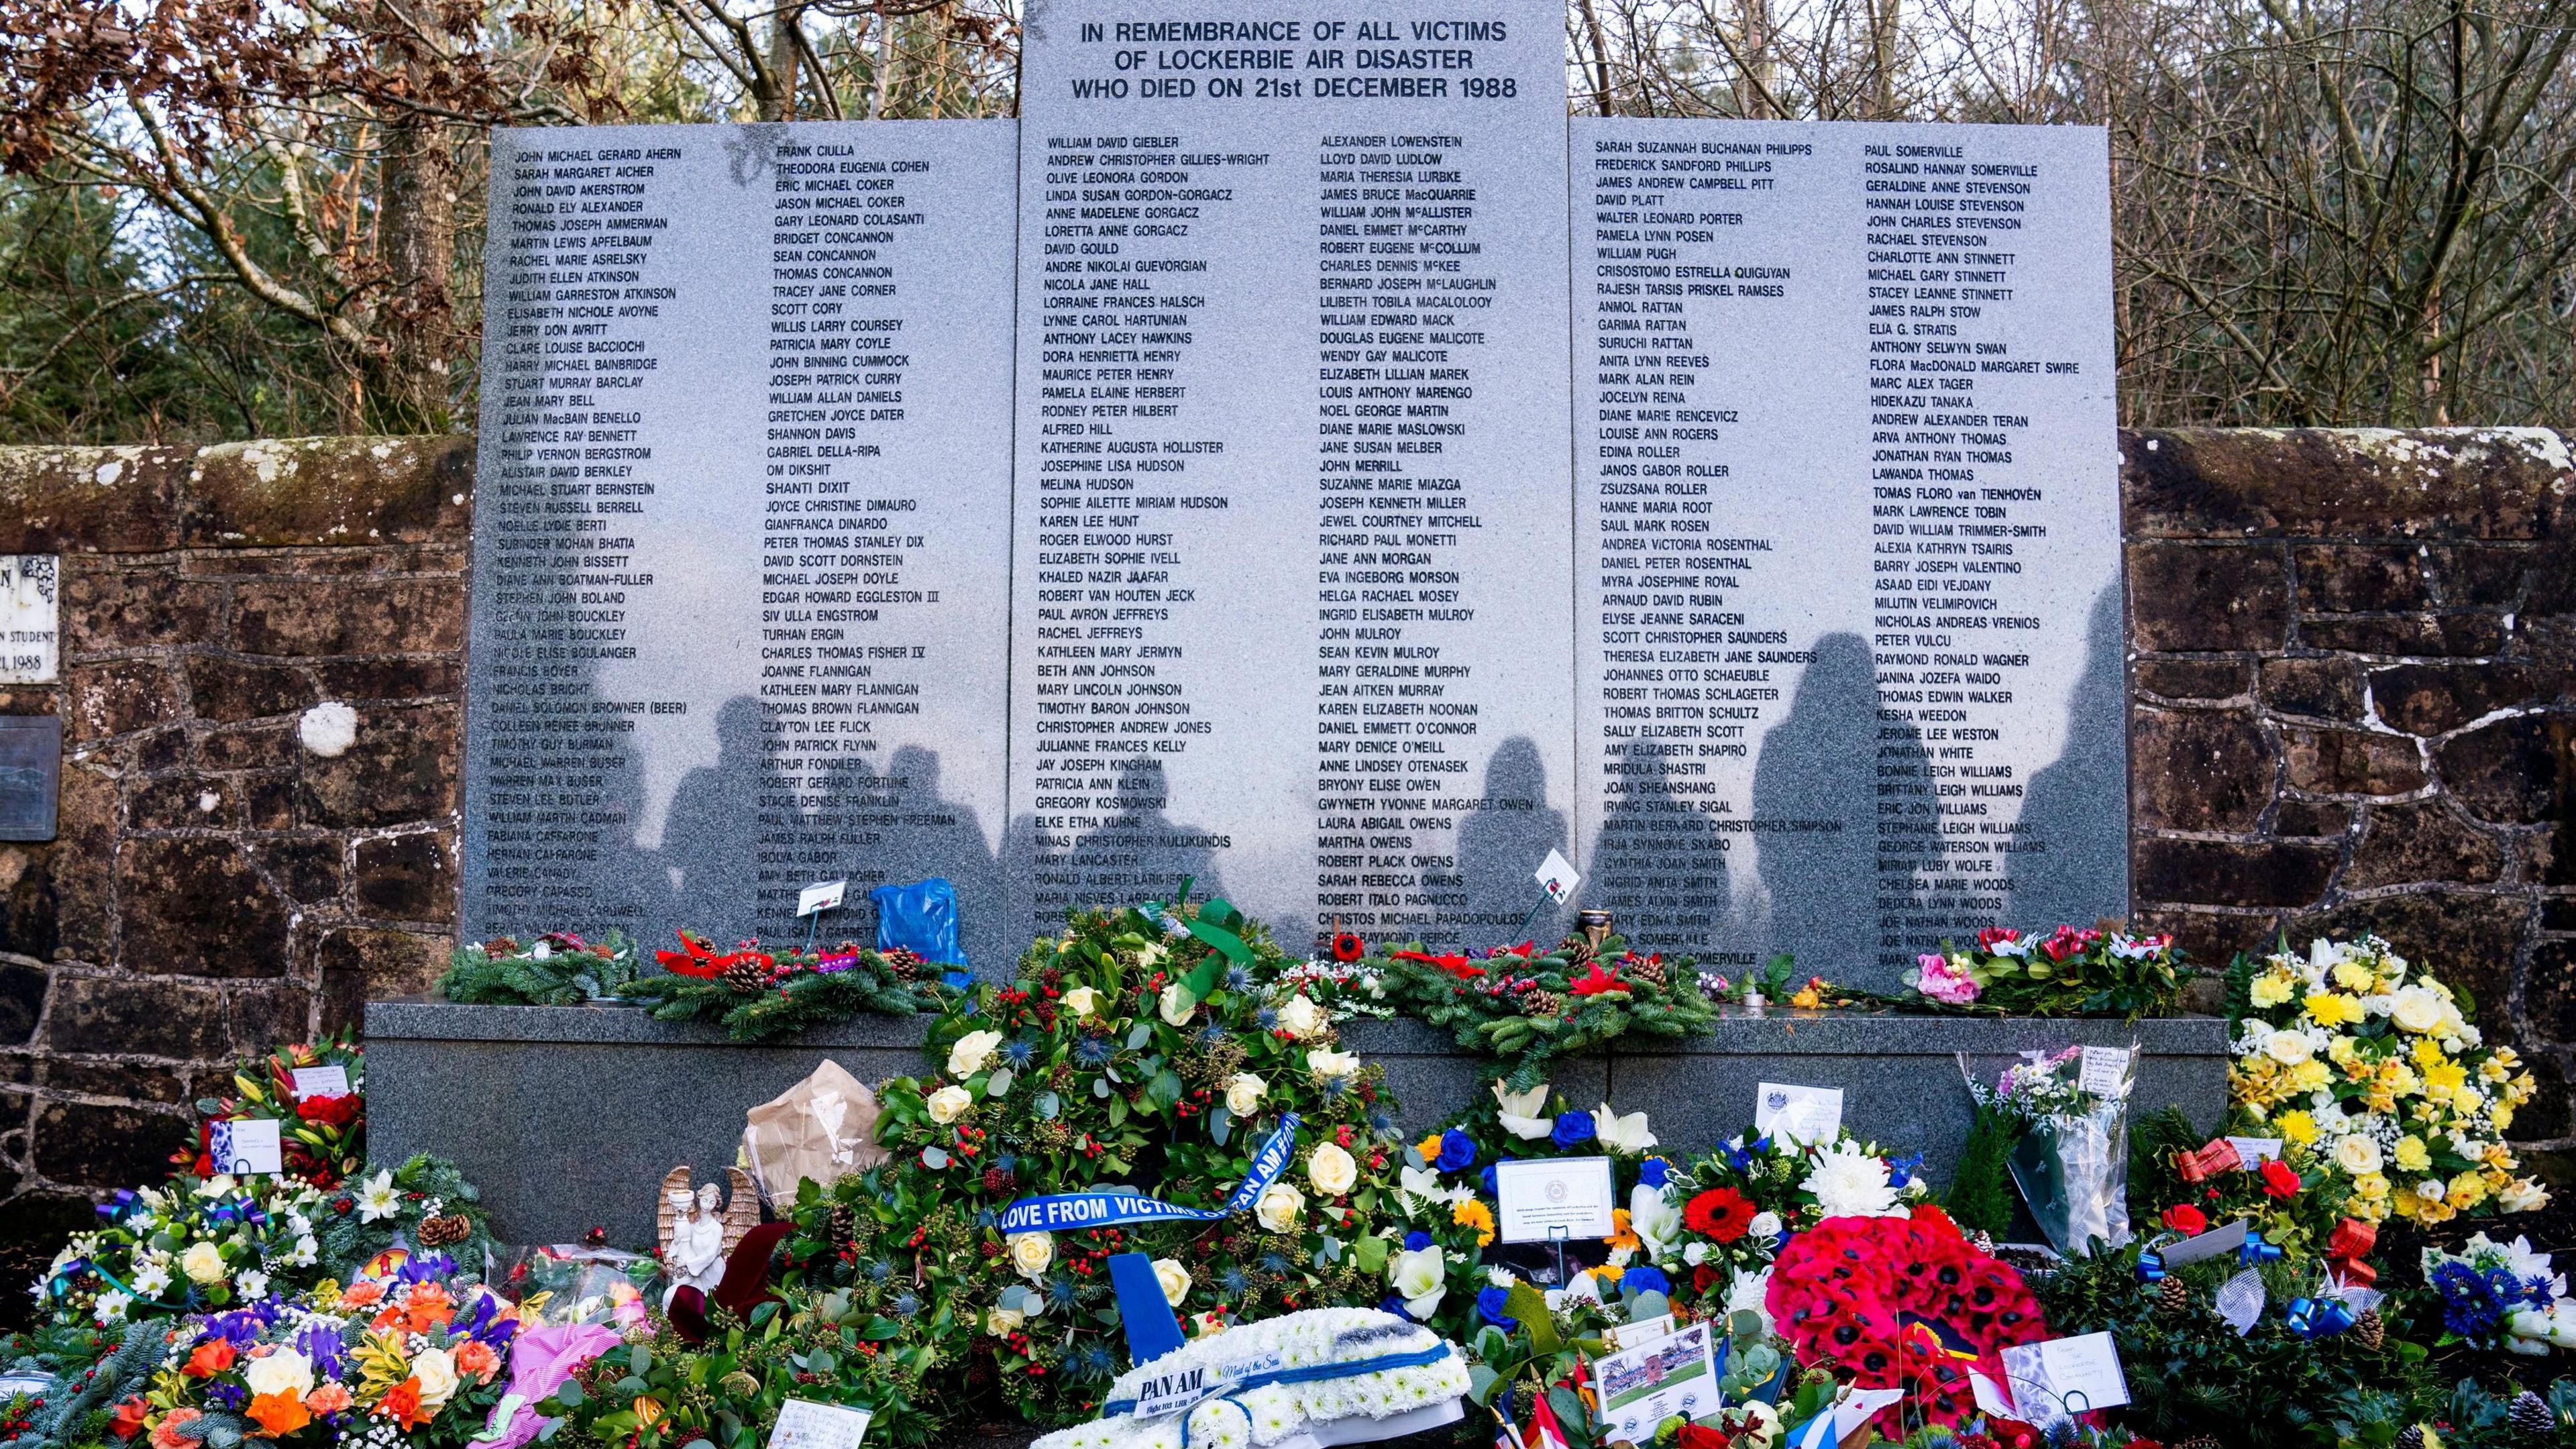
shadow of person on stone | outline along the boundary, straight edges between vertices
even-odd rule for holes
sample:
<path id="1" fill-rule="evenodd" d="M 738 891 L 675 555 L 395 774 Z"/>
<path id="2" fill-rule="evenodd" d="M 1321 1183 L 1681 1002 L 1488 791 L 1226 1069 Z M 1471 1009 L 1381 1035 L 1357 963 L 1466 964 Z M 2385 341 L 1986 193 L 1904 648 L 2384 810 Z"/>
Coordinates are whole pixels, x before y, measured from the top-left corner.
<path id="1" fill-rule="evenodd" d="M 1488 761 L 1477 807 L 1458 825 L 1457 864 L 1464 879 L 1467 903 L 1462 917 L 1451 917 L 1439 945 L 1483 948 L 1530 938 L 1550 946 L 1560 939 L 1567 908 L 1552 903 L 1540 911 L 1524 936 L 1513 936 L 1544 894 L 1534 875 L 1551 849 L 1570 853 L 1570 833 L 1565 813 L 1548 806 L 1546 768 L 1536 743 L 1524 735 L 1505 738 Z"/>
<path id="2" fill-rule="evenodd" d="M 1998 851 L 1994 873 L 2012 880 L 2008 911 L 2001 923 L 2029 932 L 2044 931 L 2060 923 L 2087 925 L 2106 915 L 2125 915 L 2128 879 L 2126 815 L 2127 774 L 2123 615 L 2117 582 L 2104 585 L 2090 609 L 2084 666 L 2069 696 L 2065 744 L 2056 761 L 2028 775 L 2010 852 Z"/>
<path id="3" fill-rule="evenodd" d="M 1814 660 L 1804 667 L 1787 717 L 1764 733 L 1751 799 L 1758 831 L 1760 880 L 1768 901 L 1764 956 L 1785 951 L 1796 955 L 1798 972 L 1880 989 L 1896 986 L 1898 974 L 1879 962 L 1881 898 L 1918 899 L 1922 854 L 1915 868 L 1880 877 L 1881 801 L 1897 805 L 1886 839 L 1938 853 L 1938 823 L 1919 730 L 1907 720 L 1881 720 L 1878 670 L 1868 643 L 1855 633 L 1830 633 L 1817 639 Z M 1890 791 L 1881 795 L 1880 763 L 1911 769 L 1886 781 Z"/>
<path id="4" fill-rule="evenodd" d="M 856 853 L 882 875 L 882 883 L 901 884 L 937 876 L 951 881 L 958 903 L 962 943 L 972 963 L 1003 962 L 1015 933 L 1005 929 L 1000 865 L 973 805 L 948 799 L 942 792 L 940 753 L 924 746 L 906 745 L 892 752 L 887 775 L 878 783 L 896 802 L 890 811 L 877 812 L 885 823 L 870 827 L 884 838 Z"/>
<path id="5" fill-rule="evenodd" d="M 1124 756 L 1110 792 L 1094 797 L 1102 823 L 1078 836 L 1068 853 L 1065 873 L 1081 876 L 1087 884 L 1077 890 L 1073 905 L 1121 907 L 1147 900 L 1168 900 L 1183 877 L 1193 878 L 1190 899 L 1201 902 L 1229 893 L 1212 840 L 1219 833 L 1206 827 L 1176 824 L 1168 815 L 1170 786 L 1162 760 L 1149 754 Z"/>
<path id="6" fill-rule="evenodd" d="M 1634 951 L 1695 955 L 1703 968 L 1735 976 L 1752 960 L 1749 951 L 1733 952 L 1744 959 L 1719 962 L 1720 930 L 1730 908 L 1729 837 L 1717 829 L 1719 817 L 1707 812 L 1723 797 L 1705 790 L 1720 762 L 1700 758 L 1695 742 L 1633 739 L 1607 761 L 1606 801 L 1590 850 L 1581 903 L 1613 912 L 1615 927 Z"/>
<path id="7" fill-rule="evenodd" d="M 676 788 L 664 830 L 660 864 L 672 873 L 671 924 L 702 933 L 721 947 L 753 933 L 759 918 L 756 839 L 763 814 L 793 822 L 792 812 L 759 805 L 763 789 L 773 784 L 763 766 L 764 712 L 755 697 L 740 694 L 724 702 L 717 715 L 717 763 L 688 771 Z"/>

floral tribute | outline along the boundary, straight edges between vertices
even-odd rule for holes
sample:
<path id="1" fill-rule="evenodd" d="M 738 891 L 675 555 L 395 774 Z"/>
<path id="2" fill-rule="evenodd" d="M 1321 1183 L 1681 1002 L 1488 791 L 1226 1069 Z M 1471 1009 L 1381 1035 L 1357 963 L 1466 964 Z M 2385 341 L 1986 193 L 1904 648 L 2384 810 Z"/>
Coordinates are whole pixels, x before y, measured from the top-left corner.
<path id="1" fill-rule="evenodd" d="M 456 1273 L 456 1263 L 442 1254 L 421 1254 L 383 1278 L 362 1278 L 342 1288 L 325 1281 L 306 1293 L 188 1320 L 169 1339 L 168 1351 L 148 1390 L 115 1406 L 113 1425 L 118 1438 L 148 1438 L 154 1449 L 174 1449 L 254 1438 L 285 1446 L 360 1444 L 388 1446 L 420 1438 L 459 1443 L 476 1428 L 503 1391 L 501 1381 L 518 1323 L 516 1306 Z"/>
<path id="2" fill-rule="evenodd" d="M 1968 1370 L 1978 1364 L 1994 1383 L 2004 1383 L 1998 1350 L 2048 1337 L 2044 1314 L 2016 1269 L 1970 1244 L 1941 1210 L 1926 1203 L 1904 1216 L 1830 1217 L 1792 1238 L 1780 1254 L 1766 1293 L 1770 1313 L 1802 1364 L 1832 1363 L 1863 1389 L 1903 1389 L 1906 1397 L 1877 1416 L 1880 1432 L 1895 1439 L 1923 1425 L 1953 1426 L 1977 1412 Z"/>
<path id="3" fill-rule="evenodd" d="M 1641 1234 L 1673 1278 L 1676 1299 L 1707 1315 L 1751 1311 L 1768 1316 L 1769 1291 L 1777 1257 L 1785 1242 L 1829 1219 L 1906 1216 L 1927 1194 L 1916 1175 L 1921 1157 L 1894 1159 L 1844 1129 L 1828 1142 L 1801 1143 L 1746 1133 L 1668 1172 L 1659 1205 L 1636 1214 Z"/>
<path id="4" fill-rule="evenodd" d="M 594 942 L 567 931 L 544 932 L 525 944 L 513 937 L 504 936 L 463 945 L 454 953 L 450 969 L 439 983 L 439 992 L 448 1001 L 475 1004 L 573 1005 L 614 997 L 638 979 L 636 947 L 620 932 L 611 930 Z"/>
<path id="5" fill-rule="evenodd" d="M 2240 956 L 2231 971 L 2231 994 L 2240 1013 L 2229 1075 L 2235 1110 L 2248 1131 L 2264 1131 L 2305 1152 L 2312 1171 L 2341 1178 L 2350 1189 L 2349 1213 L 2371 1223 L 2393 1216 L 2435 1226 L 2454 1217 L 2530 1211 L 2547 1203 L 2547 1191 L 2526 1175 L 2501 1137 L 2537 1085 L 2510 1047 L 2485 1047 L 2462 996 L 2373 937 L 2340 943 L 2317 939 L 2304 955 L 2286 948 L 2260 958 Z"/>
<path id="6" fill-rule="evenodd" d="M 644 977 L 623 987 L 622 996 L 649 1005 L 655 1018 L 666 1020 L 715 1019 L 738 1042 L 765 1041 L 864 1014 L 911 1015 L 937 1009 L 947 990 L 944 969 L 901 947 L 882 952 L 847 941 L 826 951 L 771 951 L 750 940 L 722 952 L 704 938 L 682 930 L 680 950 L 655 952 L 665 974 Z"/>
<path id="7" fill-rule="evenodd" d="M 2443 1342 L 2464 1342 L 2473 1346 L 2542 1356 L 2554 1348 L 2576 1347 L 2576 1300 L 2569 1299 L 2565 1275 L 2552 1270 L 2551 1255 L 2533 1251 L 2525 1237 L 2499 1244 L 2480 1232 L 2455 1252 L 2428 1247 L 2422 1253 L 2424 1280 L 2438 1301 Z"/>
<path id="8" fill-rule="evenodd" d="M 1592 1048 L 1632 1033 L 1676 1039 L 1706 1028 L 1717 1014 L 1688 958 L 1668 963 L 1658 954 L 1637 955 L 1620 936 L 1576 934 L 1545 951 L 1528 942 L 1477 953 L 1432 953 L 1416 945 L 1392 951 L 1379 965 L 1387 993 L 1403 1011 L 1454 1035 L 1462 1048 L 1512 1062 L 1511 1086 L 1526 1090 L 1542 1080 L 1553 1057 Z"/>
<path id="9" fill-rule="evenodd" d="M 1979 931 L 1970 949 L 1944 942 L 1941 951 L 1923 954 L 1905 979 L 1909 990 L 1901 1004 L 1917 1009 L 2022 1016 L 2163 1016 L 2172 1012 L 2183 985 L 2184 954 L 2164 935 L 2134 935 L 2107 922 L 2091 929 L 2062 925 L 2044 936 L 2026 937 L 2019 930 L 1997 927 Z"/>
<path id="10" fill-rule="evenodd" d="M 315 1043 L 285 1046 L 236 1067 L 231 1095 L 197 1102 L 201 1118 L 195 1150 L 176 1155 L 172 1161 L 203 1179 L 216 1174 L 210 1151 L 212 1127 L 222 1121 L 271 1119 L 279 1121 L 281 1153 L 287 1174 L 328 1190 L 364 1165 L 364 1050 L 347 1037 L 329 1037 Z M 338 1066 L 347 1080 L 348 1092 L 298 1095 L 295 1071 Z"/>
<path id="11" fill-rule="evenodd" d="M 1009 984 L 984 983 L 950 1001 L 927 1035 L 932 1072 L 880 1086 L 879 1138 L 894 1160 L 800 1201 L 788 1250 L 800 1281 L 842 1290 L 889 1316 L 945 1316 L 938 1361 L 974 1389 L 998 1393 L 1038 1424 L 1064 1424 L 1092 1418 L 1125 1361 L 1105 1259 L 1138 1250 L 1157 1260 L 1168 1300 L 1197 1333 L 1306 1307 L 1394 1302 L 1419 1319 L 1439 1311 L 1451 1266 L 1440 1244 L 1406 1230 L 1396 1188 L 1402 1153 L 1381 1071 L 1340 1048 L 1331 1014 L 1306 993 L 1274 989 L 1284 960 L 1261 926 L 1215 902 L 1073 913 L 1063 934 L 1032 946 Z M 1293 1161 L 1247 1214 L 1215 1220 L 1003 1235 L 998 1216 L 1017 1199 L 1128 1184 L 1183 1208 L 1218 1208 L 1287 1113 L 1301 1119 Z"/>

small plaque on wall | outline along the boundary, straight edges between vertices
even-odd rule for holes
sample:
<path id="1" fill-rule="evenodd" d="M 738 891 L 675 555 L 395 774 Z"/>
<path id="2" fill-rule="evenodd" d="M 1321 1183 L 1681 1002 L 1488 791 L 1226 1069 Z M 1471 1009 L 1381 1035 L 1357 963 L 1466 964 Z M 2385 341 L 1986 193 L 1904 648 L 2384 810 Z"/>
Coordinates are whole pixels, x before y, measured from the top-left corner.
<path id="1" fill-rule="evenodd" d="M 48 716 L 0 716 L 0 841 L 46 841 L 55 839 L 62 729 L 58 717 Z"/>
<path id="2" fill-rule="evenodd" d="M 59 557 L 54 555 L 0 555 L 0 684 L 53 683 L 58 677 Z"/>

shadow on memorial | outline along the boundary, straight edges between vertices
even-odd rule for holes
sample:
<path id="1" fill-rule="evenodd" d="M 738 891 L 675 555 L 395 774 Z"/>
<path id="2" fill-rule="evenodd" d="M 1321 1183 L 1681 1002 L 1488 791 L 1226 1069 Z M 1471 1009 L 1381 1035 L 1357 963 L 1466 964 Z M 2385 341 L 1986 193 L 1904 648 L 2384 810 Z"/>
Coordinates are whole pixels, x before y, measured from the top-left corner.
<path id="1" fill-rule="evenodd" d="M 1443 921 L 1444 932 L 1457 944 L 1477 948 L 1534 938 L 1542 945 L 1554 945 L 1562 936 L 1567 909 L 1553 905 L 1539 912 L 1525 933 L 1514 935 L 1544 894 L 1535 876 L 1550 850 L 1573 854 L 1566 813 L 1549 807 L 1545 761 L 1535 741 L 1525 736 L 1507 737 L 1488 759 L 1476 807 L 1460 821 L 1456 834 L 1457 866 L 1465 888 L 1464 915 Z"/>
<path id="2" fill-rule="evenodd" d="M 1010 923 L 1004 938 L 1026 942 L 1033 935 L 1060 932 L 1067 908 L 1118 907 L 1171 898 L 1185 876 L 1191 880 L 1189 899 L 1200 902 L 1231 894 L 1216 850 L 1226 832 L 1175 822 L 1169 815 L 1170 782 L 1162 760 L 1150 755 L 1122 756 L 1116 776 L 1088 816 L 1097 821 L 1070 838 L 1052 831 L 1042 841 L 1033 813 L 1014 816 L 1004 842 L 998 877 L 1008 889 L 1007 900 L 1032 904 L 1028 920 Z M 1303 949 L 1303 942 L 1282 942 L 1287 949 Z"/>
<path id="3" fill-rule="evenodd" d="M 1726 943 L 1743 939 L 1741 929 L 1729 931 L 1732 897 L 1728 852 L 1741 847 L 1722 827 L 1725 818 L 1710 811 L 1717 797 L 1690 788 L 1706 781 L 1714 762 L 1702 761 L 1690 745 L 1688 756 L 1637 752 L 1633 741 L 1628 751 L 1612 761 L 1613 773 L 1585 867 L 1594 884 L 1584 892 L 1584 903 L 1612 911 L 1614 926 L 1636 952 L 1694 956 L 1701 967 L 1735 977 L 1756 959 L 1747 951 L 1727 949 Z"/>
<path id="4" fill-rule="evenodd" d="M 1820 636 L 1784 719 L 1765 733 L 1754 776 L 1751 813 L 1759 836 L 1760 877 L 1768 905 L 1758 933 L 1746 919 L 1733 939 L 1761 939 L 1760 955 L 1792 954 L 1801 977 L 1813 974 L 1883 989 L 1892 988 L 1909 956 L 1882 941 L 1881 918 L 1903 915 L 1903 902 L 1920 901 L 1940 870 L 1940 838 L 1925 743 L 1908 710 L 1890 710 L 1909 718 L 1881 718 L 1881 677 L 1869 643 L 1854 633 Z"/>
<path id="5" fill-rule="evenodd" d="M 2125 627 L 2117 582 L 2103 586 L 2090 608 L 2084 662 L 2069 699 L 2065 745 L 2057 760 L 2030 775 L 2008 859 L 2013 886 L 2003 922 L 2027 931 L 2045 931 L 2063 922 L 2084 926 L 2105 915 L 2127 914 L 2127 770 L 2124 659 Z"/>
<path id="6" fill-rule="evenodd" d="M 942 791 L 940 754 L 927 746 L 904 745 L 888 754 L 882 774 L 871 769 L 871 756 L 846 756 L 823 776 L 824 794 L 831 807 L 804 816 L 808 831 L 839 833 L 850 885 L 850 911 L 860 911 L 859 898 L 878 885 L 907 883 L 938 876 L 951 882 L 958 902 L 962 943 L 972 965 L 1004 964 L 1015 936 L 1006 923 L 1000 859 L 988 842 L 975 807 L 947 798 Z"/>

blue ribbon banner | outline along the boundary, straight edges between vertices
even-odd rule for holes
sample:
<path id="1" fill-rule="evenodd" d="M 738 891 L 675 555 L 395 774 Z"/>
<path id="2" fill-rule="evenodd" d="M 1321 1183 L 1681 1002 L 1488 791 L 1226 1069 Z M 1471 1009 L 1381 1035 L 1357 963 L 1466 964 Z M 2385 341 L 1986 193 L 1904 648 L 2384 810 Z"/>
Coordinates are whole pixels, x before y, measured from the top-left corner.
<path id="1" fill-rule="evenodd" d="M 1279 1178 L 1293 1156 L 1299 1119 L 1294 1113 L 1284 1115 L 1278 1128 L 1253 1157 L 1248 1173 L 1220 1210 L 1195 1209 L 1168 1203 L 1141 1193 L 1098 1191 L 1035 1197 L 1015 1201 L 1000 1216 L 998 1227 L 1005 1235 L 1039 1231 L 1083 1230 L 1134 1223 L 1172 1221 L 1216 1221 L 1251 1209 L 1263 1192 Z"/>

